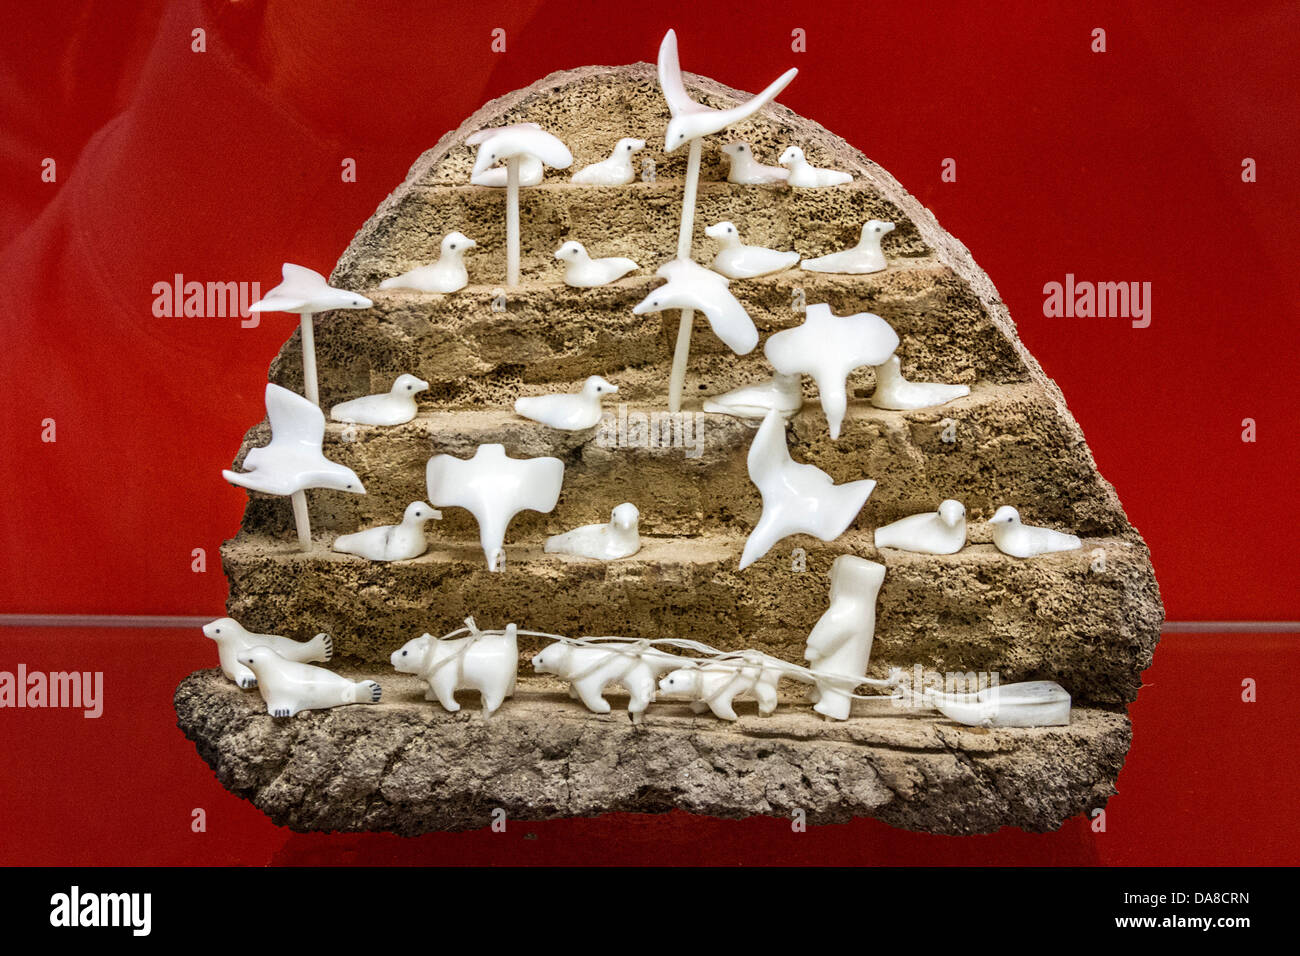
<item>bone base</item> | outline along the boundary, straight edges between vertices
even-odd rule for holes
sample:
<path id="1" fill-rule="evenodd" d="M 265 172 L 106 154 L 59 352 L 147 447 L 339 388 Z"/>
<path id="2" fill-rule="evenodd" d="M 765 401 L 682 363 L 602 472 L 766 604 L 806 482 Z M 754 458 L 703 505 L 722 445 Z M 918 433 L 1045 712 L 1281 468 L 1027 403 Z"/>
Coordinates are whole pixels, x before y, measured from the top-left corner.
<path id="1" fill-rule="evenodd" d="M 663 812 L 674 808 L 728 819 L 762 815 L 785 817 L 802 808 L 811 826 L 870 816 L 901 828 L 956 834 L 989 832 L 1006 825 L 1039 832 L 1057 828 L 1067 818 L 1105 805 L 1130 743 L 1130 724 L 1121 712 L 1075 707 L 1069 727 L 1004 730 L 967 729 L 935 715 L 898 712 L 887 702 L 861 702 L 847 723 L 827 723 L 790 695 L 771 718 L 757 717 L 754 701 L 740 700 L 735 725 L 692 714 L 687 704 L 659 700 L 634 727 L 625 712 L 626 697 L 610 692 L 611 714 L 591 715 L 556 683 L 521 676 L 515 696 L 489 721 L 479 714 L 477 694 L 461 694 L 462 711 L 452 715 L 423 700 L 425 684 L 413 677 L 379 669 L 349 676 L 381 680 L 384 702 L 277 720 L 267 715 L 256 692 L 243 692 L 214 670 L 197 671 L 182 682 L 174 698 L 180 726 L 228 789 L 250 801 L 277 823 L 299 830 L 390 831 L 404 835 L 487 827 L 493 808 L 502 807 L 511 821 L 588 816 L 609 812 Z"/>

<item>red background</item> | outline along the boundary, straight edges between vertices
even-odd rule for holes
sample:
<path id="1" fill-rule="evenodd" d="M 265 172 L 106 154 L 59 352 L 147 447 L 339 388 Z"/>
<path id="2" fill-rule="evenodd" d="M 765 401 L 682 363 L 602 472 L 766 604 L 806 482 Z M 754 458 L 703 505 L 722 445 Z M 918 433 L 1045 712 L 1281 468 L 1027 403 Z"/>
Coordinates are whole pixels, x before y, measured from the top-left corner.
<path id="1" fill-rule="evenodd" d="M 969 248 L 997 285 L 1028 347 L 1060 385 L 1098 460 L 1150 545 L 1170 619 L 1297 619 L 1294 544 L 1297 224 L 1293 168 L 1299 145 L 1294 4 L 1051 7 L 1040 3 L 763 3 L 697 3 L 670 13 L 654 6 L 575 0 L 495 4 L 340 4 L 332 0 L 102 3 L 49 2 L 0 12 L 4 248 L 0 252 L 6 338 L 0 361 L 5 398 L 0 474 L 8 499 L 0 531 L 0 612 L 218 614 L 226 597 L 216 549 L 238 524 L 245 494 L 220 480 L 248 426 L 261 418 L 266 368 L 296 320 L 271 313 L 253 330 L 232 319 L 154 318 L 152 284 L 172 278 L 275 284 L 284 259 L 328 271 L 353 234 L 421 152 L 486 100 L 568 66 L 650 60 L 666 27 L 677 27 L 685 68 L 754 90 L 791 64 L 801 71 L 780 101 L 840 133 L 897 176 Z M 0 667 L 104 669 L 111 696 L 105 718 L 90 722 L 55 712 L 3 712 L 3 813 L 6 861 L 266 860 L 287 837 L 220 789 L 171 723 L 169 691 L 187 669 L 211 665 L 210 646 L 195 632 L 4 631 Z M 1237 703 L 1240 679 L 1294 664 L 1293 638 L 1166 638 L 1134 714 L 1136 743 L 1116 802 L 1138 825 L 1096 836 L 1079 820 L 1049 838 L 1009 834 L 967 841 L 901 835 L 873 823 L 853 824 L 856 841 L 810 834 L 791 859 L 1060 860 L 1082 853 L 1099 862 L 1296 860 L 1294 747 L 1283 736 L 1283 680 L 1255 706 Z M 294 836 L 278 858 L 322 860 L 338 851 L 486 860 L 610 858 L 610 841 L 645 841 L 684 860 L 778 859 L 784 823 L 618 819 L 546 825 L 507 853 L 482 834 L 415 842 Z M 1152 282 L 1152 326 L 1134 330 L 1126 320 L 1044 318 L 1043 283 L 1078 279 Z M 223 807 L 223 831 L 192 838 L 171 816 L 180 805 Z M 156 753 L 157 765 L 122 778 L 121 759 Z M 507 30 L 507 53 L 490 52 L 492 28 Z M 957 182 L 939 181 L 943 158 L 957 159 Z M 1089 51 L 1094 27 L 1106 29 L 1107 53 Z M 1242 158 L 1257 160 L 1258 182 L 1242 183 Z M 1242 419 L 1257 421 L 1258 442 L 1241 442 Z M 790 51 L 792 29 L 806 30 L 807 53 Z M 207 573 L 190 571 L 195 547 L 209 554 Z M 358 182 L 341 181 L 341 162 L 356 159 Z M 206 29 L 207 52 L 191 52 L 193 29 Z M 40 441 L 45 418 L 55 419 L 58 442 Z M 57 182 L 41 182 L 44 158 L 56 161 Z M 148 672 L 129 692 L 130 661 Z"/>

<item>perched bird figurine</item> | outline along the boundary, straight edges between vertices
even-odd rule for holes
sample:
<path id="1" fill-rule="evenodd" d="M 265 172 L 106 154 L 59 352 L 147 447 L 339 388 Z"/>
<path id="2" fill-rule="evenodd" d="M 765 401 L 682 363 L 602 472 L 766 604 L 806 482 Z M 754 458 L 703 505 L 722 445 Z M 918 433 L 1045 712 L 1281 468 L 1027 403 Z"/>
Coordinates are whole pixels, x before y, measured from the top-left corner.
<path id="1" fill-rule="evenodd" d="M 808 271 L 841 274 L 868 274 L 884 270 L 887 265 L 881 246 L 883 236 L 893 231 L 895 224 L 874 219 L 865 223 L 862 228 L 859 243 L 852 248 L 823 256 L 803 260 L 801 268 Z"/>
<path id="2" fill-rule="evenodd" d="M 764 419 L 769 411 L 775 410 L 784 419 L 789 420 L 801 409 L 803 401 L 800 373 L 785 375 L 778 372 L 771 377 L 755 384 L 744 386 L 705 401 L 702 408 L 706 413 L 724 414 L 743 419 Z"/>
<path id="3" fill-rule="evenodd" d="M 371 680 L 356 682 L 324 668 L 285 659 L 269 647 L 257 646 L 240 652 L 237 660 L 255 674 L 258 688 L 270 714 L 275 717 L 291 717 L 304 710 L 327 709 L 356 703 L 379 704 L 382 692 L 379 684 Z"/>
<path id="4" fill-rule="evenodd" d="M 643 139 L 623 138 L 618 141 L 610 157 L 604 160 L 587 166 L 575 173 L 571 180 L 574 184 L 587 185 L 610 186 L 624 185 L 633 182 L 635 175 L 632 160 L 634 155 L 647 145 Z"/>
<path id="5" fill-rule="evenodd" d="M 727 220 L 708 227 L 705 231 L 706 236 L 718 240 L 722 247 L 713 260 L 711 269 L 731 279 L 751 278 L 785 270 L 793 267 L 800 260 L 800 255 L 795 251 L 782 252 L 762 247 L 742 244 L 737 227 Z"/>
<path id="6" fill-rule="evenodd" d="M 875 367 L 877 383 L 876 388 L 870 400 L 872 405 L 878 408 L 892 410 L 908 410 L 936 406 L 970 394 L 970 386 L 935 383 L 912 383 L 902 376 L 899 359 L 895 354 L 882 364 Z"/>
<path id="7" fill-rule="evenodd" d="M 853 177 L 850 173 L 836 170 L 817 168 L 808 163 L 801 148 L 794 146 L 788 146 L 778 159 L 779 164 L 789 169 L 788 184 L 793 187 L 802 188 L 817 188 L 843 184 L 851 181 Z"/>
<path id="8" fill-rule="evenodd" d="M 794 462 L 790 457 L 786 441 L 785 423 L 774 409 L 767 414 L 752 443 L 747 458 L 748 474 L 762 496 L 762 515 L 746 541 L 739 566 L 742 570 L 761 558 L 781 539 L 799 533 L 811 534 L 823 541 L 832 541 L 847 529 L 864 505 L 876 484 L 875 480 L 867 479 L 835 485 L 831 476 L 812 465 Z"/>
<path id="9" fill-rule="evenodd" d="M 609 523 L 585 525 L 564 533 L 548 537 L 543 550 L 548 553 L 563 553 L 606 561 L 627 557 L 636 553 L 640 547 L 638 528 L 639 512 L 634 504 L 626 502 L 613 509 Z"/>
<path id="10" fill-rule="evenodd" d="M 692 99 L 685 89 L 680 65 L 675 31 L 670 29 L 663 38 L 658 57 L 658 75 L 662 92 L 672 115 L 665 134 L 665 151 L 670 153 L 689 142 L 718 132 L 751 116 L 777 96 L 792 80 L 798 71 L 793 68 L 785 72 L 759 94 L 732 108 L 720 110 L 711 108 Z"/>
<path id="11" fill-rule="evenodd" d="M 815 380 L 832 439 L 838 439 L 847 407 L 847 377 L 854 370 L 866 365 L 878 365 L 895 351 L 899 343 L 897 333 L 881 318 L 871 313 L 859 313 L 847 316 L 836 316 L 825 302 L 806 306 L 803 325 L 773 334 L 765 344 L 765 355 L 776 371 L 788 375 L 800 373 L 811 375 Z"/>
<path id="12" fill-rule="evenodd" d="M 375 561 L 395 561 L 412 559 L 421 555 L 427 550 L 428 544 L 424 528 L 429 520 L 441 520 L 441 513 L 420 500 L 407 505 L 401 524 L 375 527 L 358 532 L 339 536 L 331 545 L 335 551 L 352 554 Z"/>
<path id="13" fill-rule="evenodd" d="M 560 430 L 577 431 L 593 427 L 599 423 L 602 413 L 601 402 L 604 397 L 617 392 L 618 388 L 600 376 L 594 375 L 587 378 L 581 391 L 577 394 L 555 394 L 521 397 L 516 400 L 514 407 L 516 414 Z"/>
<path id="14" fill-rule="evenodd" d="M 953 499 L 945 499 L 936 511 L 911 515 L 877 529 L 874 534 L 876 548 L 892 548 L 918 553 L 937 555 L 945 555 L 957 553 L 965 544 L 967 539 L 966 512 L 963 504 Z"/>
<path id="15" fill-rule="evenodd" d="M 989 523 L 994 543 L 999 550 L 1008 555 L 1020 558 L 1028 558 L 1048 553 L 1081 549 L 1082 543 L 1078 536 L 1046 528 L 1023 525 L 1016 507 L 1004 505 L 997 509 Z"/>
<path id="16" fill-rule="evenodd" d="M 790 173 L 788 169 L 778 166 L 766 166 L 757 161 L 749 144 L 741 140 L 723 147 L 722 153 L 729 158 L 728 181 L 736 184 L 747 185 L 759 185 L 788 182 Z"/>
<path id="17" fill-rule="evenodd" d="M 657 276 L 669 280 L 666 284 L 651 291 L 633 310 L 633 314 L 639 315 L 675 309 L 690 309 L 704 312 L 715 334 L 737 355 L 746 355 L 758 344 L 758 331 L 745 309 L 729 290 L 727 278 L 688 259 L 673 259 L 661 266 L 656 272 Z"/>
<path id="18" fill-rule="evenodd" d="M 468 273 L 463 260 L 464 254 L 477 246 L 476 242 L 460 232 L 452 232 L 441 240 L 439 259 L 430 264 L 413 269 L 394 277 L 384 279 L 380 284 L 380 290 L 406 289 L 425 292 L 450 293 L 463 289 L 468 283 Z"/>
<path id="19" fill-rule="evenodd" d="M 277 635 L 250 632 L 232 618 L 224 617 L 202 626 L 203 633 L 217 644 L 219 664 L 224 675 L 242 688 L 248 689 L 257 685 L 256 677 L 250 669 L 238 661 L 238 654 L 257 645 L 269 647 L 286 659 L 302 662 L 328 662 L 332 656 L 332 638 L 327 633 L 319 633 L 309 641 L 301 642 Z"/>
<path id="20" fill-rule="evenodd" d="M 388 393 L 364 396 L 335 405 L 330 410 L 330 418 L 338 422 L 383 426 L 403 424 L 412 420 L 419 410 L 414 396 L 428 389 L 428 383 L 410 374 L 401 374 L 394 382 Z"/>
<path id="21" fill-rule="evenodd" d="M 588 288 L 606 285 L 639 268 L 638 264 L 629 258 L 619 257 L 591 258 L 582 244 L 576 241 L 571 240 L 564 243 L 555 253 L 555 258 L 566 263 L 564 279 L 565 283 L 571 287 Z"/>
<path id="22" fill-rule="evenodd" d="M 365 494 L 363 483 L 351 469 L 325 458 L 322 449 L 325 425 L 324 416 L 319 407 L 301 396 L 278 385 L 267 383 L 265 395 L 267 414 L 271 429 L 271 440 L 267 445 L 249 450 L 244 459 L 245 472 L 223 471 L 223 477 L 233 484 L 268 494 L 285 496 L 310 488 L 321 488 Z"/>

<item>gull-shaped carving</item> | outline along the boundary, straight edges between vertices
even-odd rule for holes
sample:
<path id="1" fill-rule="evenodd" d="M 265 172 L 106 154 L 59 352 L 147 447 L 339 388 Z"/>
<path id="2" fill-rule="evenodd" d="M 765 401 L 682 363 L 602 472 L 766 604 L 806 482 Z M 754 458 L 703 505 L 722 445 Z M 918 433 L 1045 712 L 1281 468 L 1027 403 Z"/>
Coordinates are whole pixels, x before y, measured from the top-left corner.
<path id="1" fill-rule="evenodd" d="M 299 314 L 308 314 L 340 309 L 368 309 L 374 304 L 370 299 L 353 292 L 332 287 L 323 275 L 309 268 L 289 263 L 282 263 L 282 282 L 269 291 L 263 298 L 249 306 L 248 312 L 281 312 Z"/>
<path id="2" fill-rule="evenodd" d="M 569 167 L 573 161 L 571 152 L 560 139 L 544 130 L 535 123 L 523 123 L 482 131 L 467 138 L 467 143 L 479 146 L 471 176 L 478 176 L 497 164 L 514 158 L 533 157 L 546 166 L 562 169 Z"/>
<path id="3" fill-rule="evenodd" d="M 661 266 L 656 272 L 657 276 L 669 280 L 666 284 L 655 289 L 632 310 L 637 315 L 674 309 L 690 309 L 704 312 L 715 334 L 738 355 L 748 354 L 758 343 L 758 331 L 744 308 L 728 289 L 729 281 L 723 276 L 687 259 L 673 259 Z"/>
<path id="4" fill-rule="evenodd" d="M 672 152 L 688 142 L 720 131 L 747 118 L 772 101 L 788 85 L 798 72 L 794 67 L 788 70 L 759 94 L 732 108 L 720 110 L 703 105 L 690 97 L 683 83 L 675 31 L 670 28 L 662 40 L 658 57 L 658 78 L 671 115 L 665 137 L 665 152 Z"/>
<path id="5" fill-rule="evenodd" d="M 857 367 L 881 365 L 898 347 L 899 339 L 895 331 L 879 316 L 869 313 L 860 313 L 847 316 L 835 316 L 826 303 L 807 305 L 803 325 L 772 335 L 766 342 L 765 355 L 778 372 L 788 375 L 802 373 L 813 377 L 818 387 L 821 404 L 827 418 L 831 439 L 838 439 L 847 406 L 846 378 Z"/>
<path id="6" fill-rule="evenodd" d="M 461 459 L 444 454 L 433 457 L 427 462 L 426 477 L 429 502 L 436 508 L 453 507 L 465 508 L 473 514 L 479 525 L 481 545 L 491 571 L 500 571 L 504 560 L 503 544 L 507 526 L 520 511 L 529 510 L 548 513 L 556 506 L 562 483 L 564 467 L 560 459 L 552 457 L 517 459 L 507 457 L 502 444 L 479 445 L 473 458 Z"/>
<path id="7" fill-rule="evenodd" d="M 272 435 L 270 444 L 249 450 L 245 457 L 243 473 L 223 469 L 224 478 L 233 484 L 272 495 L 286 496 L 311 488 L 323 488 L 365 494 L 364 486 L 352 470 L 326 458 L 322 451 L 325 423 L 324 415 L 318 406 L 295 393 L 276 384 L 267 384 L 265 402 Z"/>
<path id="8" fill-rule="evenodd" d="M 762 514 L 744 547 L 739 566 L 742 570 L 761 558 L 781 539 L 799 533 L 811 534 L 823 541 L 832 541 L 845 531 L 861 509 L 876 485 L 875 480 L 866 479 L 835 485 L 831 477 L 813 465 L 795 462 L 791 459 L 786 442 L 785 424 L 777 410 L 768 412 L 752 443 L 747 460 L 749 476 L 762 496 Z"/>

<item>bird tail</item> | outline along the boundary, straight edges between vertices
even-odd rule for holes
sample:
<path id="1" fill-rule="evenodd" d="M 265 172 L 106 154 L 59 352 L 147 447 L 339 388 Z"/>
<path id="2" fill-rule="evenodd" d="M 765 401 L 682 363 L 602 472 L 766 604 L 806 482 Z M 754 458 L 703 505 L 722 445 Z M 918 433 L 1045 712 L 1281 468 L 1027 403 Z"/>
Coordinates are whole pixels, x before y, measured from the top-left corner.
<path id="1" fill-rule="evenodd" d="M 358 682 L 354 687 L 354 703 L 376 704 L 380 702 L 382 694 L 381 686 L 372 680 Z"/>
<path id="2" fill-rule="evenodd" d="M 325 633 L 319 633 L 305 646 L 310 655 L 305 659 L 309 661 L 327 662 L 331 660 L 333 652 L 332 636 Z"/>

